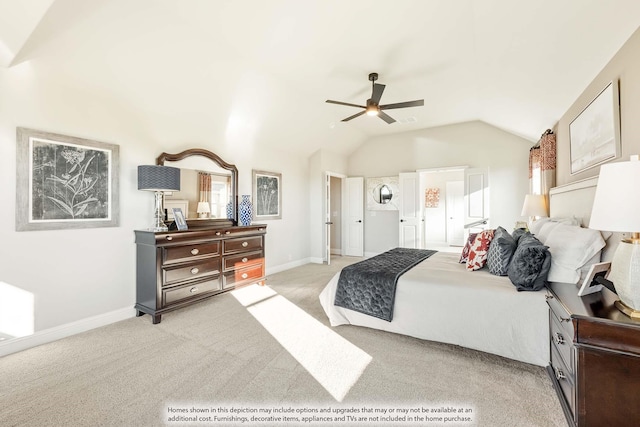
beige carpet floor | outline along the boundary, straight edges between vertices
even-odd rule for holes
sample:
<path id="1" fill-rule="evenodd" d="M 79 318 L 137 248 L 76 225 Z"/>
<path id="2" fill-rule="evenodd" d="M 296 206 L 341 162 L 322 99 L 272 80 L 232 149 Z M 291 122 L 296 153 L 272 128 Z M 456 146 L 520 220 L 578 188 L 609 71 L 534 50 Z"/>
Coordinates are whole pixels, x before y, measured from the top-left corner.
<path id="1" fill-rule="evenodd" d="M 336 257 L 331 266 L 310 264 L 270 276 L 267 283 L 282 303 L 303 310 L 270 327 L 299 326 L 300 315 L 311 318 L 309 333 L 327 328 L 326 335 L 310 339 L 317 351 L 292 350 L 284 347 L 296 343 L 295 339 L 289 343 L 267 330 L 252 311 L 229 292 L 182 310 L 164 315 L 161 324 L 152 325 L 149 316 L 130 319 L 11 355 L 0 358 L 0 426 L 123 426 L 202 425 L 217 426 L 264 425 L 285 426 L 302 425 L 343 426 L 400 425 L 567 426 L 555 393 L 544 369 L 472 350 L 354 326 L 330 327 L 318 300 L 319 292 L 339 268 L 357 259 Z M 336 334 L 371 357 L 367 366 L 339 402 L 306 366 L 304 358 L 341 352 L 342 348 L 334 348 Z M 414 421 L 386 421 L 380 413 L 364 414 L 366 410 L 403 408 L 417 411 L 441 407 L 463 408 L 472 422 L 453 423 L 429 422 L 424 413 L 409 412 Z M 248 411 L 273 408 L 298 409 L 297 421 L 241 422 L 250 412 L 230 412 L 231 407 Z M 194 423 L 168 421 L 174 411 L 193 407 L 219 409 L 216 420 Z M 325 410 L 324 415 L 333 417 L 333 421 L 303 422 L 302 416 L 319 409 Z M 341 410 L 359 410 L 360 421 L 355 413 L 341 414 Z M 393 419 L 401 414 L 396 411 L 386 415 Z"/>

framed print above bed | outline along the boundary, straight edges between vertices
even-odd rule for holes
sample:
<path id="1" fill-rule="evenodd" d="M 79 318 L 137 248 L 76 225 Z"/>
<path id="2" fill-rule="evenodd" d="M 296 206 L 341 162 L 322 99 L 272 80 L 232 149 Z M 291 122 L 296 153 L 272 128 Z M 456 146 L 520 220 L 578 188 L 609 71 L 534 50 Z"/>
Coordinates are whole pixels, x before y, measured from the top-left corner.
<path id="1" fill-rule="evenodd" d="M 16 191 L 16 231 L 102 227 L 114 227 L 119 225 L 119 145 L 111 144 L 25 128 L 17 128 Z"/>
<path id="2" fill-rule="evenodd" d="M 609 83 L 578 115 L 569 125 L 571 174 L 575 174 L 613 159 L 619 157 L 621 152 L 620 143 L 620 116 L 618 80 Z"/>

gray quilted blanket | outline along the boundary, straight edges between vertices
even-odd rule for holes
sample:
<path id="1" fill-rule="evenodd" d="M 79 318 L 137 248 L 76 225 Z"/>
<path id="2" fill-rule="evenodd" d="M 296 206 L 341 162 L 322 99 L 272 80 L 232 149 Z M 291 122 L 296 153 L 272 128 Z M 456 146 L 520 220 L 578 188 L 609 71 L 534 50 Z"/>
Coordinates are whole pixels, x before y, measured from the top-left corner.
<path id="1" fill-rule="evenodd" d="M 335 305 L 376 317 L 388 321 L 392 321 L 397 281 L 401 275 L 425 259 L 438 252 L 434 250 L 429 250 L 402 248 L 396 248 L 342 269 L 339 279 L 335 299 Z"/>

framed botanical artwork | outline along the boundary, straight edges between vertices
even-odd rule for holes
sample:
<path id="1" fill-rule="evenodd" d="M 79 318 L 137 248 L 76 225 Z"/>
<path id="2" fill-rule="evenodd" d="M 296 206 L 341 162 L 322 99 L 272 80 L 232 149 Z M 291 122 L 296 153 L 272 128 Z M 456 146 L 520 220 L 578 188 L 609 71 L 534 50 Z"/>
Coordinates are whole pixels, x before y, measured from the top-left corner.
<path id="1" fill-rule="evenodd" d="M 618 81 L 612 81 L 591 101 L 569 125 L 571 174 L 575 174 L 613 159 L 619 157 L 621 152 L 620 143 L 620 118 Z"/>
<path id="2" fill-rule="evenodd" d="M 253 193 L 254 219 L 258 220 L 281 219 L 282 215 L 282 178 L 280 173 L 276 173 L 256 170 L 253 170 Z"/>
<path id="3" fill-rule="evenodd" d="M 25 128 L 17 128 L 16 231 L 23 231 L 101 227 L 114 227 L 119 225 L 119 145 L 111 144 Z"/>

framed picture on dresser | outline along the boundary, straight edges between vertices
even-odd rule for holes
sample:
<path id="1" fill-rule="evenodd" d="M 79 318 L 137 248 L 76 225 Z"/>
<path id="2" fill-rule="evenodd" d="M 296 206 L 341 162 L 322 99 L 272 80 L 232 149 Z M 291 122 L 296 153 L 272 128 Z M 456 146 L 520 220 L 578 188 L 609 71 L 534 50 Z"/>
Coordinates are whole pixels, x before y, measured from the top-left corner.
<path id="1" fill-rule="evenodd" d="M 16 231 L 23 231 L 104 227 L 114 227 L 119 225 L 119 149 L 118 145 L 31 129 L 17 127 L 16 137 Z"/>

